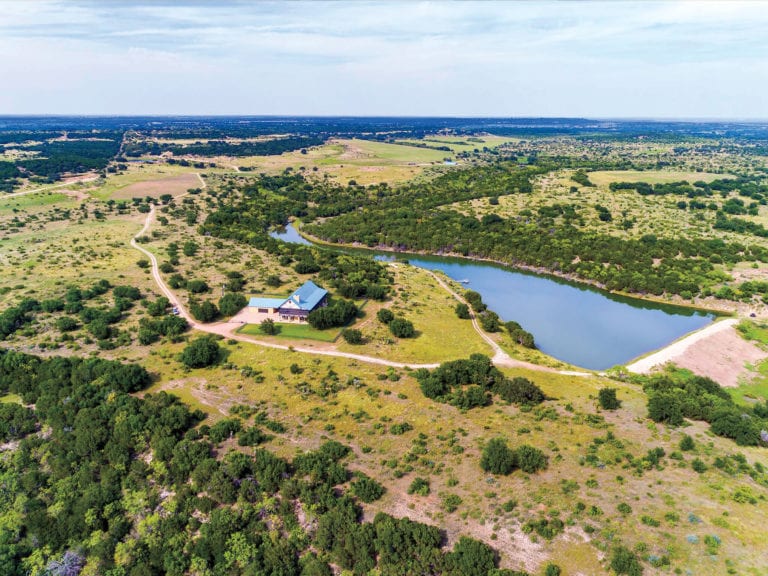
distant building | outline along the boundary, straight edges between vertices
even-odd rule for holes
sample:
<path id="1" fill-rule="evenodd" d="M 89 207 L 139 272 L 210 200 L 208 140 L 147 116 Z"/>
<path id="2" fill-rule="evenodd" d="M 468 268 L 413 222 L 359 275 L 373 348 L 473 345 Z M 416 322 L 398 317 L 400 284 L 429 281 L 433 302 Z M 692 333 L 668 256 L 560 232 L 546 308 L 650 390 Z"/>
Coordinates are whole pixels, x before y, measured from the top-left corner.
<path id="1" fill-rule="evenodd" d="M 328 294 L 327 290 L 321 288 L 312 281 L 308 281 L 286 299 L 276 298 L 264 298 L 252 297 L 249 302 L 249 313 L 258 315 L 260 321 L 269 318 L 277 322 L 306 322 L 310 312 L 327 304 Z"/>

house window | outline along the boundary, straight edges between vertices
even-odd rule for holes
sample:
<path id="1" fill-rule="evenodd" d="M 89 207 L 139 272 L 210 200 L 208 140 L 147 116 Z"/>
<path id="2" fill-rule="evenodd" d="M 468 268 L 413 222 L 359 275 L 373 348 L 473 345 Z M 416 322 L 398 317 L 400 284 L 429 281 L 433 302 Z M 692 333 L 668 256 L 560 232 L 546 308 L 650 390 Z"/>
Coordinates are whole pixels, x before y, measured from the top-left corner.
<path id="1" fill-rule="evenodd" d="M 268 313 L 268 309 L 266 308 L 258 308 L 258 313 Z"/>

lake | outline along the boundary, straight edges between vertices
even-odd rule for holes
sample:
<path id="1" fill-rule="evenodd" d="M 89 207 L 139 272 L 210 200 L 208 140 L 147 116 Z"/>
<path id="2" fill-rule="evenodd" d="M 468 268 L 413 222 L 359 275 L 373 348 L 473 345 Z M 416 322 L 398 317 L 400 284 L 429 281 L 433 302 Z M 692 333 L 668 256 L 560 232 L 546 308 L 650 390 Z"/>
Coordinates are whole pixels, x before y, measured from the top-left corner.
<path id="1" fill-rule="evenodd" d="M 406 260 L 412 265 L 425 269 L 442 271 L 455 281 L 468 281 L 465 286 L 480 293 L 484 302 L 504 320 L 515 320 L 534 335 L 537 347 L 543 352 L 565 362 L 588 369 L 600 370 L 626 363 L 637 357 L 666 345 L 686 334 L 706 326 L 714 320 L 714 314 L 687 308 L 654 303 L 615 295 L 592 287 L 547 276 L 524 272 L 495 264 L 456 258 L 380 252 L 372 250 L 354 250 L 370 254 L 378 260 Z M 311 244 L 290 225 L 283 231 L 270 234 L 285 241 Z"/>

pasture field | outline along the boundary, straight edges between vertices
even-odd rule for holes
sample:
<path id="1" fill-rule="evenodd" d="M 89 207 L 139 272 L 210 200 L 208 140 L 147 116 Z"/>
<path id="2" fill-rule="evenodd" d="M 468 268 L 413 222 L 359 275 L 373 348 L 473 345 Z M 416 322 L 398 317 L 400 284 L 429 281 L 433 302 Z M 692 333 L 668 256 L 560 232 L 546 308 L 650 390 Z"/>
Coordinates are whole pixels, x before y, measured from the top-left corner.
<path id="1" fill-rule="evenodd" d="M 194 174 L 202 170 L 182 166 L 146 162 L 148 163 L 131 163 L 125 171 L 117 174 L 110 174 L 106 177 L 91 183 L 87 192 L 98 200 L 142 198 L 146 196 L 158 197 L 163 194 L 168 193 L 174 196 L 185 193 L 187 189 L 200 187 L 200 182 Z M 203 172 L 216 171 L 207 167 Z"/>
<path id="2" fill-rule="evenodd" d="M 366 342 L 361 345 L 350 345 L 340 338 L 338 349 L 342 351 L 385 358 L 399 362 L 428 363 L 464 358 L 474 353 L 493 354 L 490 348 L 477 334 L 468 320 L 459 320 L 454 311 L 457 301 L 437 283 L 429 273 L 419 268 L 391 262 L 390 266 L 395 278 L 395 291 L 390 302 L 382 303 L 370 301 L 364 309 L 365 316 L 350 327 L 360 329 Z M 376 313 L 383 307 L 389 308 L 396 316 L 401 316 L 412 322 L 417 333 L 415 338 L 400 339 L 393 336 L 386 325 L 377 320 Z"/>
<path id="3" fill-rule="evenodd" d="M 347 140 L 331 139 L 325 145 L 309 148 L 305 155 L 298 151 L 288 152 L 278 156 L 256 156 L 241 158 L 222 158 L 217 160 L 220 166 L 245 167 L 257 172 L 277 173 L 289 169 L 300 172 L 309 178 L 327 179 L 346 185 L 351 179 L 363 185 L 384 182 L 396 184 L 421 176 L 430 176 L 450 153 L 405 146 L 362 140 Z"/>
<path id="4" fill-rule="evenodd" d="M 634 170 L 617 170 L 615 171 L 593 171 L 588 173 L 589 179 L 598 186 L 605 188 L 612 182 L 645 182 L 651 184 L 685 181 L 692 183 L 697 181 L 710 182 L 715 180 L 735 177 L 729 174 L 689 171 L 665 170 L 646 170 L 642 171 Z"/>
<path id="5" fill-rule="evenodd" d="M 451 544 L 461 534 L 469 534 L 502 550 L 502 566 L 540 573 L 546 558 L 555 556 L 564 573 L 600 573 L 604 538 L 624 542 L 657 557 L 668 556 L 673 566 L 701 573 L 715 573 L 731 566 L 749 573 L 749 566 L 760 566 L 767 560 L 762 546 L 762 505 L 740 504 L 730 498 L 737 488 L 750 485 L 749 477 L 730 475 L 712 467 L 701 476 L 689 467 L 694 456 L 710 463 L 715 456 L 733 452 L 733 443 L 710 435 L 699 423 L 680 431 L 645 421 L 645 397 L 637 386 L 593 378 L 577 378 L 524 370 L 507 370 L 507 375 L 528 377 L 539 385 L 551 399 L 530 411 L 499 403 L 465 412 L 426 399 L 409 373 L 338 358 L 321 358 L 236 343 L 227 345 L 226 367 L 183 372 L 175 359 L 182 346 L 166 344 L 153 350 L 145 363 L 160 378 L 150 391 L 168 390 L 210 414 L 210 423 L 224 417 L 233 404 L 258 406 L 288 429 L 285 434 L 276 434 L 266 447 L 288 458 L 332 438 L 354 448 L 353 470 L 363 471 L 388 487 L 383 499 L 364 506 L 368 519 L 380 510 L 443 527 Z M 550 458 L 550 469 L 532 476 L 518 472 L 506 477 L 486 475 L 477 466 L 483 445 L 492 438 L 503 437 L 512 445 L 528 444 L 543 450 Z M 679 460 L 664 459 L 662 468 L 636 473 L 624 466 L 622 454 L 642 455 L 652 447 L 662 447 L 668 455 L 676 451 L 683 432 L 695 437 L 696 449 Z M 524 523 L 544 517 L 558 517 L 566 523 L 565 533 L 551 540 L 522 532 Z M 604 385 L 616 386 L 623 406 L 616 413 L 596 410 L 596 393 Z M 406 493 L 416 476 L 427 479 L 431 488 L 428 497 Z M 596 439 L 602 466 L 585 465 L 583 460 Z M 713 558 L 703 543 L 707 535 L 716 535 L 721 542 Z M 461 498 L 457 509 L 450 513 L 442 505 L 449 494 Z M 759 449 L 739 449 L 751 463 L 761 458 Z M 621 443 L 621 449 L 601 442 L 610 431 Z M 392 433 L 395 424 L 407 424 L 406 433 Z M 250 368 L 256 379 L 241 375 L 243 366 Z M 630 513 L 617 510 L 622 502 L 630 507 Z"/>
<path id="6" fill-rule="evenodd" d="M 350 468 L 368 474 L 388 489 L 381 500 L 363 506 L 368 520 L 380 511 L 441 526 L 452 545 L 462 534 L 478 538 L 501 552 L 501 566 L 541 574 L 547 561 L 555 561 L 566 574 L 605 574 L 607 551 L 618 541 L 643 557 L 645 573 L 760 574 L 768 562 L 765 538 L 766 493 L 763 476 L 744 473 L 734 462 L 765 463 L 764 449 L 744 447 L 714 435 L 699 421 L 675 429 L 649 421 L 642 386 L 620 378 L 580 377 L 523 369 L 504 369 L 505 376 L 529 378 L 543 390 L 548 400 L 535 407 L 512 406 L 496 398 L 491 405 L 466 411 L 425 398 L 412 372 L 351 360 L 276 350 L 224 338 L 218 340 L 224 350 L 219 366 L 187 370 L 178 359 L 187 342 L 164 339 L 144 347 L 136 342 L 139 320 L 148 316 L 140 300 L 119 324 L 129 342 L 112 350 L 99 350 L 80 328 L 68 342 L 54 326 L 54 316 L 43 316 L 5 341 L 4 346 L 36 353 L 87 354 L 142 363 L 154 377 L 149 393 L 168 391 L 206 413 L 208 425 L 229 416 L 231 407 L 242 404 L 258 408 L 286 428 L 266 442 L 266 448 L 288 459 L 331 438 L 351 447 Z M 5 308 L 28 296 L 41 300 L 61 296 L 69 285 L 87 287 L 100 279 L 139 288 L 143 299 L 152 300 L 160 294 L 147 269 L 136 264 L 143 256 L 127 244 L 147 216 L 130 204 L 122 214 L 105 203 L 123 193 L 142 198 L 174 181 L 185 186 L 196 170 L 166 165 L 131 166 L 127 172 L 82 189 L 89 197 L 74 198 L 57 192 L 18 197 L 0 205 L 0 306 Z M 173 268 L 162 276 L 205 281 L 209 290 L 195 296 L 182 286 L 175 291 L 188 303 L 192 299 L 217 301 L 228 271 L 243 272 L 246 292 L 291 291 L 311 277 L 280 264 L 280 256 L 228 240 L 196 234 L 214 199 L 207 194 L 226 184 L 221 177 L 233 167 L 205 171 L 209 189 L 156 207 L 158 219 L 141 243 Z M 367 340 L 361 347 L 337 341 L 338 350 L 412 363 L 439 362 L 491 351 L 467 321 L 456 318 L 455 300 L 423 270 L 392 262 L 394 296 L 386 303 L 368 302 L 356 324 Z M 478 217 L 494 211 L 507 218 L 557 202 L 577 203 L 584 228 L 602 229 L 627 236 L 664 231 L 674 225 L 691 234 L 699 234 L 697 221 L 668 204 L 672 200 L 622 192 L 609 198 L 605 181 L 570 192 L 572 171 L 564 170 L 540 179 L 529 196 L 501 196 L 496 207 L 486 199 L 452 206 Z M 432 150 L 378 143 L 341 140 L 307 152 L 242 162 L 273 162 L 269 170 L 281 171 L 294 164 L 344 180 L 374 167 L 395 181 L 434 169 L 407 163 L 430 163 Z M 544 472 L 496 476 L 480 470 L 482 447 L 499 436 L 515 447 L 526 444 L 544 451 L 550 464 Z M 382 305 L 414 322 L 418 337 L 396 340 L 375 317 Z M 733 391 L 746 404 L 765 394 L 768 368 L 759 366 L 762 377 Z M 517 358 L 556 365 L 538 352 L 521 349 L 500 335 L 497 340 Z M 622 406 L 613 412 L 600 409 L 596 396 L 602 387 L 615 387 Z M 561 520 L 563 532 L 551 538 L 536 533 L 529 522 Z M 594 203 L 605 204 L 615 216 L 612 223 L 601 222 L 594 213 Z M 429 481 L 429 495 L 407 494 L 416 477 Z M 641 462 L 654 447 L 665 451 L 657 466 Z M 693 437 L 696 448 L 683 453 L 678 446 L 685 433 Z M 282 283 L 278 289 L 268 287 L 267 278 L 278 274 Z M 616 227 L 621 219 L 637 219 L 630 230 Z M 178 261 L 171 265 L 171 243 L 178 245 Z M 696 457 L 707 466 L 701 473 L 691 467 Z M 94 306 L 111 305 L 107 298 L 95 299 Z M 235 448 L 231 441 L 220 448 L 220 454 Z M 762 329 L 751 332 L 759 341 L 765 337 Z M 0 402 L 19 401 L 6 395 Z"/>

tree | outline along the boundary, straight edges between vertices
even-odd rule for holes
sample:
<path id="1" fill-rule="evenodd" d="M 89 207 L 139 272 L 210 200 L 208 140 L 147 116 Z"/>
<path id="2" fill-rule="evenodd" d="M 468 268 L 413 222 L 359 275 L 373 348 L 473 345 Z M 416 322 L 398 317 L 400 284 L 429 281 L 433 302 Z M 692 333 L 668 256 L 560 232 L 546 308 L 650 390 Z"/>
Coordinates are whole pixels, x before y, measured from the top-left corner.
<path id="1" fill-rule="evenodd" d="M 260 331 L 265 334 L 270 335 L 274 335 L 278 334 L 279 330 L 279 326 L 277 326 L 273 319 L 269 318 L 265 318 L 267 319 L 262 320 L 260 324 Z"/>
<path id="2" fill-rule="evenodd" d="M 501 438 L 494 438 L 489 441 L 483 450 L 480 465 L 483 470 L 495 474 L 508 475 L 515 469 L 517 464 L 515 452 L 508 447 L 506 441 Z"/>
<path id="3" fill-rule="evenodd" d="M 401 317 L 395 317 L 389 324 L 390 333 L 399 338 L 413 338 L 416 334 L 415 328 L 411 322 Z"/>
<path id="4" fill-rule="evenodd" d="M 220 348 L 217 342 L 213 339 L 209 337 L 199 337 L 186 346 L 181 355 L 180 359 L 183 364 L 190 368 L 200 368 L 210 366 L 218 362 L 220 355 Z"/>
<path id="5" fill-rule="evenodd" d="M 621 406 L 621 402 L 617 399 L 616 392 L 616 388 L 603 388 L 599 390 L 598 397 L 599 403 L 602 408 L 606 410 L 613 410 L 617 409 Z"/>

